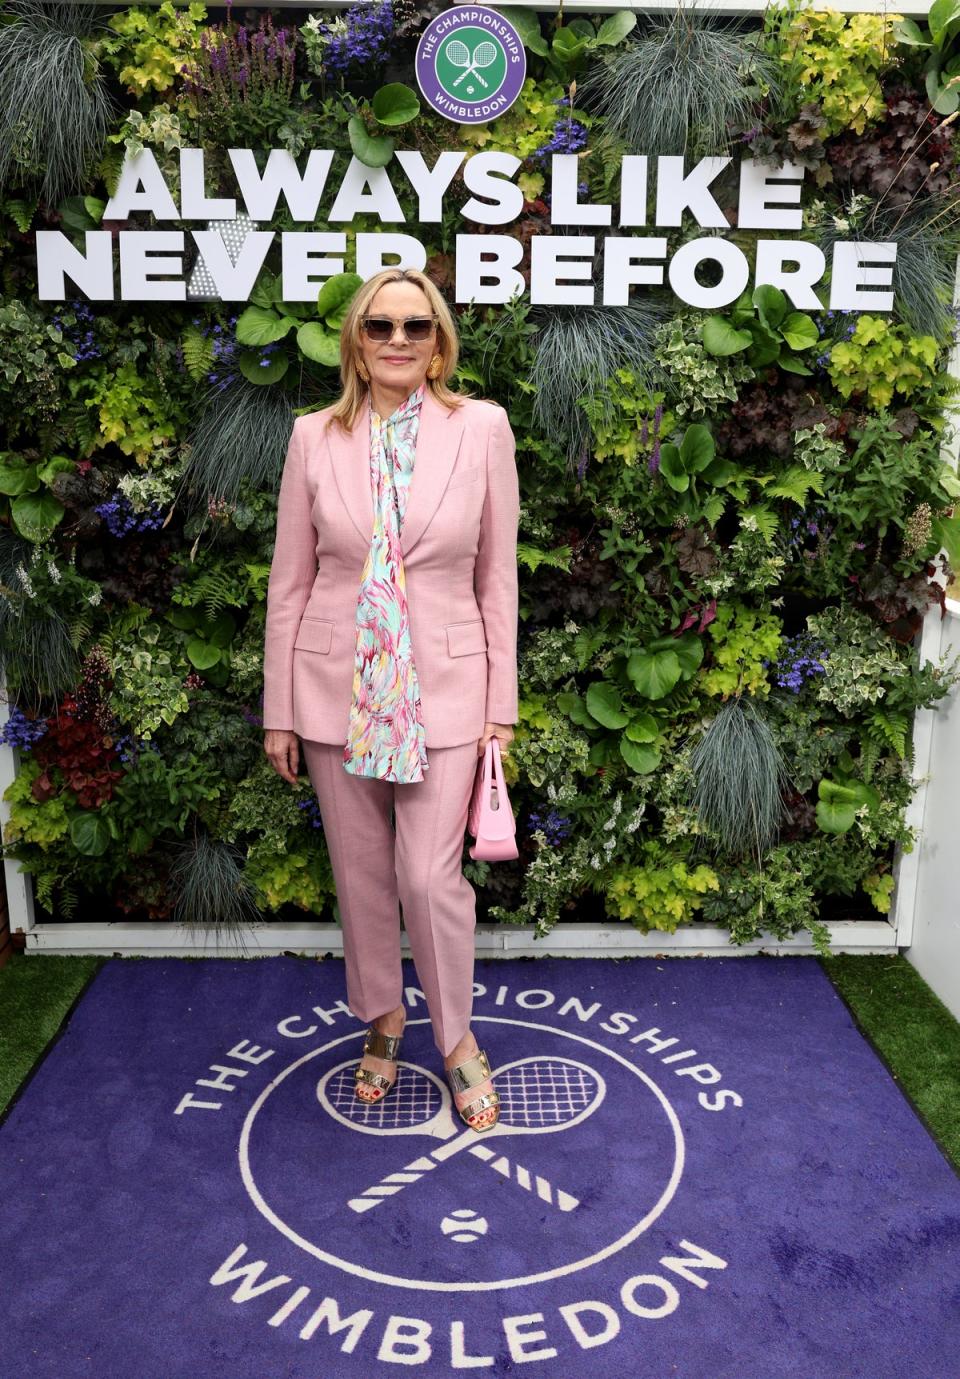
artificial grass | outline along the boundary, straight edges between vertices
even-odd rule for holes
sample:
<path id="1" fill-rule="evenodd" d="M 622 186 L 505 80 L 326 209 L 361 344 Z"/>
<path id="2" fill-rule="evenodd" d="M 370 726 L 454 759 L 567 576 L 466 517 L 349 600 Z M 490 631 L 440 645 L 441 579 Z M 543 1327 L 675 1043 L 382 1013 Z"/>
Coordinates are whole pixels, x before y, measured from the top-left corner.
<path id="1" fill-rule="evenodd" d="M 98 955 L 71 956 L 63 955 L 29 956 L 16 954 L 0 971 L 0 1116 L 48 1047 L 55 1041 L 71 1009 L 98 968 L 107 959 Z"/>
<path id="2" fill-rule="evenodd" d="M 819 960 L 854 1018 L 951 1162 L 960 1172 L 960 1025 L 904 957 L 840 955 Z M 41 1057 L 65 1025 L 68 1014 L 106 957 L 100 956 L 16 955 L 0 972 L 0 1117 Z"/>
<path id="3" fill-rule="evenodd" d="M 960 1172 L 960 1025 L 906 958 L 899 956 L 861 956 L 840 954 L 819 960 L 861 1028 L 950 1161 Z"/>

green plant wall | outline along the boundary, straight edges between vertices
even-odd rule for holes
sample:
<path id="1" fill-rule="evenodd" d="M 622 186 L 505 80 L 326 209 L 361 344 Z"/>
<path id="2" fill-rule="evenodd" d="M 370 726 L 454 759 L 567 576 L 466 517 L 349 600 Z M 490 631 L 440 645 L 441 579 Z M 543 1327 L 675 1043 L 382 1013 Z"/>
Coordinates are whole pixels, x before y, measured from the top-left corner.
<path id="1" fill-rule="evenodd" d="M 802 237 L 829 253 L 836 240 L 896 241 L 892 312 L 832 312 L 826 276 L 818 310 L 799 310 L 777 287 L 759 286 L 718 312 L 690 308 L 666 289 L 635 289 L 628 307 L 532 307 L 526 294 L 504 307 L 453 304 L 455 239 L 468 189 L 455 178 L 439 224 L 421 227 L 430 275 L 455 307 L 463 351 L 455 386 L 501 401 L 512 417 L 520 476 L 520 717 L 508 767 L 520 859 L 493 867 L 464 860 L 483 918 L 548 931 L 573 917 L 669 931 L 698 920 L 725 926 L 733 943 L 808 929 L 823 950 L 827 920 L 888 913 L 897 848 L 909 849 L 913 715 L 953 690 L 957 666 L 919 664 L 916 634 L 960 556 L 957 479 L 941 457 L 959 384 L 947 367 L 959 324 L 952 291 L 960 239 L 957 103 L 960 17 L 938 0 L 925 23 L 788 6 L 735 22 L 698 13 L 569 15 L 504 8 L 525 39 L 528 75 L 519 101 L 495 123 L 461 128 L 422 108 L 411 87 L 417 35 L 441 8 L 404 0 L 337 12 L 182 5 L 46 8 L 26 0 L 0 6 L 0 111 L 10 135 L 0 153 L 0 414 L 0 643 L 11 713 L 2 737 L 19 755 L 3 847 L 31 873 L 38 898 L 59 920 L 99 911 L 228 928 L 251 918 L 331 918 L 334 892 L 318 809 L 305 773 L 294 791 L 263 756 L 261 710 L 264 615 L 280 474 L 293 419 L 337 396 L 336 329 L 358 278 L 346 273 L 308 303 L 280 309 L 276 245 L 248 303 L 38 301 L 36 231 L 60 229 L 82 248 L 86 229 L 150 229 L 151 213 L 103 221 L 125 154 L 149 147 L 175 193 L 181 147 L 204 148 L 209 196 L 235 194 L 228 148 L 335 148 L 334 185 L 352 156 L 388 168 L 397 150 L 502 150 L 520 155 L 522 273 L 529 282 L 530 236 L 549 232 L 550 154 L 578 154 L 581 200 L 615 203 L 623 154 L 732 157 L 712 188 L 750 265 L 758 236 L 735 224 L 740 157 L 803 166 Z M 669 258 L 701 229 L 688 217 L 666 233 Z M 413 189 L 393 178 L 408 223 L 418 219 Z M 357 216 L 347 237 L 380 229 L 374 216 Z M 300 229 L 284 208 L 269 229 Z"/>

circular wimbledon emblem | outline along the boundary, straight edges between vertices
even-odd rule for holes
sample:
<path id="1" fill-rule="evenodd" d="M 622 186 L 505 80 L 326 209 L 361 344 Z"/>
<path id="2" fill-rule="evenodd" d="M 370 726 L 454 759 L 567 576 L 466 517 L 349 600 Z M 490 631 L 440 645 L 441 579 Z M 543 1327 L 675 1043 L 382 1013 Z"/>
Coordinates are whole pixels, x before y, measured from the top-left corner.
<path id="1" fill-rule="evenodd" d="M 484 123 L 494 120 L 514 103 L 521 91 L 526 73 L 525 51 L 517 30 L 495 10 L 482 5 L 466 5 L 445 10 L 421 34 L 416 53 L 416 74 L 420 89 L 432 109 L 455 123 Z"/>

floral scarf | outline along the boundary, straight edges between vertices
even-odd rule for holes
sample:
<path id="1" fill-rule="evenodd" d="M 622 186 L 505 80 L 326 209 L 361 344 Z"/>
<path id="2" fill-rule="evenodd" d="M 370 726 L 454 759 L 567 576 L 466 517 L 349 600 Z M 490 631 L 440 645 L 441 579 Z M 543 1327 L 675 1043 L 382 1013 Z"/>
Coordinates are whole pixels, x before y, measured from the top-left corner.
<path id="1" fill-rule="evenodd" d="M 370 473 L 375 519 L 371 544 L 361 577 L 356 616 L 356 642 L 352 701 L 343 760 L 344 769 L 351 774 L 404 783 L 421 781 L 428 767 L 419 686 L 410 637 L 404 565 L 400 537 L 412 473 L 425 383 L 421 383 L 392 415 L 383 420 L 370 404 Z"/>

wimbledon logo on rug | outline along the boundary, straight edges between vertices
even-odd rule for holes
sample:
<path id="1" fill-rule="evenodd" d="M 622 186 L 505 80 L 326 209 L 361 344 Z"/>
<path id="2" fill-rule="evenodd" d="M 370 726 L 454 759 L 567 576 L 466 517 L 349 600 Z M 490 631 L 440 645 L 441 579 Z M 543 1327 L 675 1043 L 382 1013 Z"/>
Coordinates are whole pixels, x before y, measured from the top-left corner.
<path id="1" fill-rule="evenodd" d="M 421 35 L 416 52 L 415 67 L 418 84 L 430 107 L 442 116 L 457 123 L 477 124 L 491 121 L 501 115 L 515 102 L 521 91 L 526 73 L 524 44 L 514 27 L 496 11 L 484 6 L 465 5 L 446 10 L 434 19 Z"/>
<path id="2" fill-rule="evenodd" d="M 268 1036 L 231 1037 L 172 1108 L 222 1161 L 228 1203 L 222 1244 L 208 1228 L 187 1266 L 210 1285 L 211 1323 L 226 1324 L 233 1307 L 259 1319 L 265 1334 L 307 1343 L 321 1373 L 370 1377 L 400 1363 L 423 1371 L 495 1368 L 556 1357 L 581 1379 L 635 1357 L 645 1324 L 667 1325 L 693 1289 L 706 1291 L 729 1265 L 717 1242 L 684 1224 L 685 1136 L 706 1118 L 737 1117 L 744 1099 L 682 1030 L 663 1029 L 644 1015 L 546 989 L 475 984 L 473 1028 L 491 1054 L 502 1105 L 496 1129 L 480 1136 L 459 1121 L 440 1067 L 421 990 L 406 987 L 407 1026 L 396 1086 L 380 1104 L 364 1105 L 354 1096 L 354 1071 L 361 1053 L 363 1028 L 341 999 L 280 1013 Z"/>

